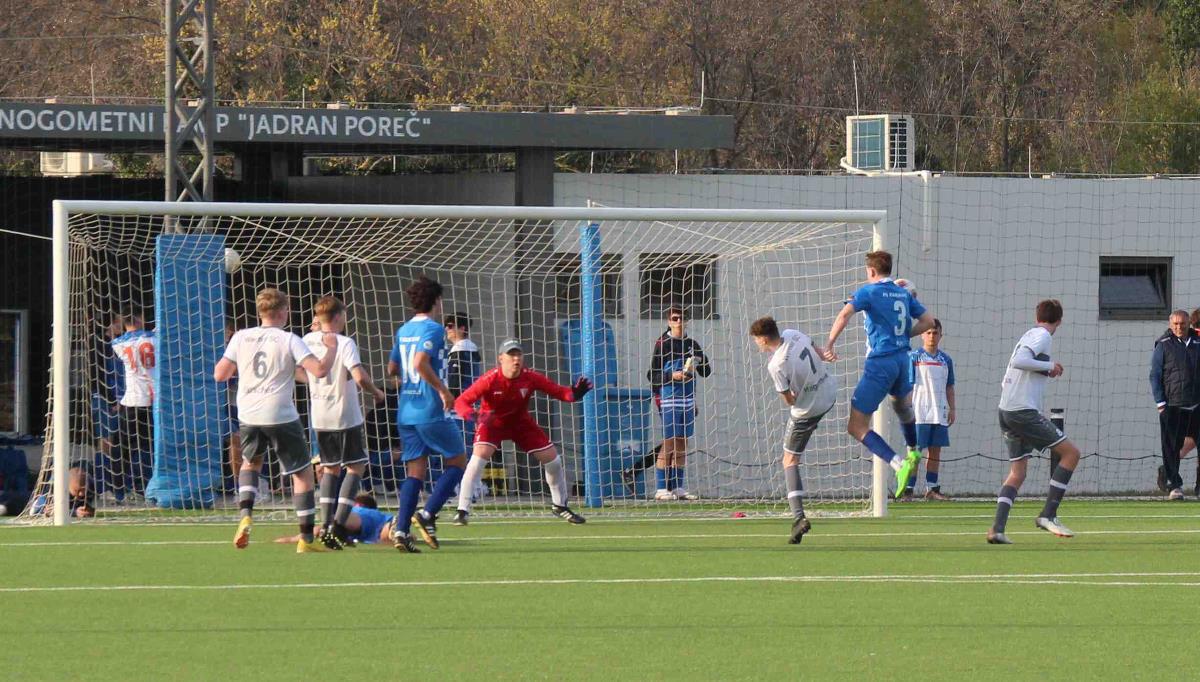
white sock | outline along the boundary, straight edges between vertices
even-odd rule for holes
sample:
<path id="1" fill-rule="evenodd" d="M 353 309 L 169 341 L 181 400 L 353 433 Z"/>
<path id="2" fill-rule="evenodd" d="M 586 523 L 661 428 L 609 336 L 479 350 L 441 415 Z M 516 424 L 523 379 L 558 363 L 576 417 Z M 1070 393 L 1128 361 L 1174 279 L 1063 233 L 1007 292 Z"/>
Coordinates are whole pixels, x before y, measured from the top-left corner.
<path id="1" fill-rule="evenodd" d="M 460 492 L 457 505 L 457 509 L 470 512 L 471 508 L 471 494 L 476 484 L 481 480 L 483 469 L 489 460 L 473 455 L 470 459 L 464 473 L 460 483 Z"/>
<path id="2" fill-rule="evenodd" d="M 550 488 L 553 504 L 557 506 L 565 506 L 568 496 L 567 483 L 561 457 L 557 456 L 555 459 L 543 465 L 546 480 Z"/>
<path id="3" fill-rule="evenodd" d="M 899 471 L 904 462 L 905 457 L 898 455 L 891 459 L 889 463 L 893 471 Z"/>

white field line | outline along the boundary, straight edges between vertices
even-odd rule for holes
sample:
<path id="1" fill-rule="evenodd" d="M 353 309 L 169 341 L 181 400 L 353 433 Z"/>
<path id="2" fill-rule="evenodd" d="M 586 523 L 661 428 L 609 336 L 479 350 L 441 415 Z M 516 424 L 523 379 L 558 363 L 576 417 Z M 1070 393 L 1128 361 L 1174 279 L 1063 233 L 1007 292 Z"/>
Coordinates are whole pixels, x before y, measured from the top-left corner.
<path id="1" fill-rule="evenodd" d="M 453 544 L 460 542 L 566 541 L 597 541 L 616 540 L 627 541 L 652 540 L 779 538 L 786 537 L 786 533 L 782 531 L 775 533 L 704 533 L 682 534 L 512 536 L 440 537 L 441 541 Z M 0 548 L 43 547 L 132 546 L 184 546 L 225 545 L 230 543 L 226 540 L 101 541 L 40 541 L 0 543 Z M 858 532 L 850 533 L 824 533 L 814 530 L 810 539 L 820 540 L 830 538 L 840 539 L 855 538 L 955 537 L 970 536 L 984 537 L 985 531 Z M 1200 528 L 1194 529 L 1105 530 L 1084 531 L 1080 536 L 1103 535 L 1183 535 L 1200 534 Z M 1012 531 L 1005 534 L 1012 536 L 1048 536 L 1046 531 Z M 271 541 L 260 541 L 254 544 L 276 544 Z"/>
<path id="2" fill-rule="evenodd" d="M 619 585 L 734 583 L 934 583 L 957 584 L 1070 585 L 1137 587 L 1157 586 L 1200 587 L 1198 581 L 1134 580 L 1130 578 L 1200 578 L 1197 572 L 1128 573 L 984 574 L 899 575 L 895 574 L 782 576 L 716 576 L 649 578 L 507 579 L 482 580 L 404 581 L 199 585 L 95 585 L 12 587 L 0 587 L 0 593 L 13 594 L 75 592 L 188 591 L 215 591 L 352 588 L 356 589 L 375 588 L 489 587 L 520 586 Z"/>
<path id="3" fill-rule="evenodd" d="M 591 525 L 611 524 L 676 523 L 747 523 L 791 520 L 790 514 L 782 513 L 775 515 L 756 515 L 738 519 L 728 517 L 607 518 L 603 516 L 587 518 Z M 818 514 L 810 517 L 823 523 L 835 522 L 839 523 L 856 522 L 860 523 L 903 522 L 911 520 L 989 520 L 993 518 L 993 511 L 982 511 L 978 514 L 931 514 L 925 515 L 905 514 L 884 519 L 872 519 L 868 517 L 823 517 Z M 97 528 L 160 527 L 176 528 L 193 527 L 236 526 L 236 521 L 203 521 L 149 522 L 142 523 L 122 520 L 109 523 L 101 519 L 71 525 L 77 527 Z M 1085 514 L 1077 517 L 1081 519 L 1127 520 L 1159 519 L 1200 521 L 1200 509 L 1194 514 L 1124 514 L 1102 515 Z M 531 525 L 560 525 L 562 521 L 556 518 L 531 518 L 516 519 L 483 519 L 472 521 L 472 525 L 483 526 Z M 53 528 L 48 524 L 0 522 L 0 531 L 22 529 Z M 295 521 L 262 520 L 254 522 L 256 527 L 277 526 L 283 527 L 296 525 Z M 1011 514 L 1010 519 L 1034 519 L 1036 514 Z M 381 508 L 390 513 L 395 511 L 389 508 Z"/>

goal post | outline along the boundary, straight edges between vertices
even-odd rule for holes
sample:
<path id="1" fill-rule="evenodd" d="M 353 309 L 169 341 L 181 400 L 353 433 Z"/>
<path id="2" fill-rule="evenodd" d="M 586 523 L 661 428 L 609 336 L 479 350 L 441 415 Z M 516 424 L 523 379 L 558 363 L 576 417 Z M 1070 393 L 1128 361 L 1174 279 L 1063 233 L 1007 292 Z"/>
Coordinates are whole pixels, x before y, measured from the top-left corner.
<path id="1" fill-rule="evenodd" d="M 426 273 L 446 286 L 445 313 L 465 313 L 486 369 L 494 364 L 496 341 L 514 335 L 526 343 L 531 366 L 563 384 L 584 373 L 597 385 L 580 406 L 534 401 L 531 407 L 579 482 L 580 504 L 636 514 L 716 514 L 783 511 L 779 455 L 786 412 L 766 381 L 765 362 L 747 336 L 749 321 L 768 314 L 821 340 L 837 310 L 862 280 L 862 255 L 887 242 L 885 211 L 364 205 L 55 201 L 52 373 L 45 462 L 35 495 L 49 497 L 56 525 L 70 521 L 68 471 L 90 471 L 89 486 L 111 494 L 114 469 L 138 465 L 102 436 L 104 416 L 93 407 L 98 393 L 95 349 L 108 345 L 102 331 L 114 311 L 140 308 L 160 336 L 151 481 L 136 500 L 113 503 L 109 494 L 97 507 L 103 517 L 153 517 L 155 508 L 200 510 L 221 519 L 237 508 L 219 482 L 227 467 L 229 394 L 211 379 L 221 328 L 254 326 L 253 293 L 263 286 L 278 286 L 292 297 L 292 331 L 304 334 L 315 298 L 328 292 L 344 298 L 351 314 L 346 333 L 356 340 L 377 380 L 396 327 L 407 317 L 402 293 L 410 278 Z M 646 375 L 668 304 L 686 309 L 690 330 L 718 369 L 697 384 L 695 424 L 681 472 L 702 497 L 696 502 L 657 505 L 646 497 L 653 468 L 625 478 L 630 467 L 647 460 L 663 431 Z M 848 399 L 861 365 L 862 333 L 854 324 L 839 342 L 839 404 L 814 437 L 805 466 L 805 485 L 818 512 L 884 515 L 888 477 L 844 431 Z M 545 498 L 536 464 L 518 452 L 504 451 L 477 508 L 482 514 L 518 514 L 540 509 Z M 392 504 L 386 423 L 381 425 L 383 457 L 371 485 Z M 156 487 L 168 472 L 184 491 L 175 498 Z M 228 273 L 220 255 L 227 248 L 236 250 L 241 269 Z M 545 230 L 542 242 L 513 239 L 520 230 Z M 164 250 L 174 243 L 176 263 L 164 263 Z"/>

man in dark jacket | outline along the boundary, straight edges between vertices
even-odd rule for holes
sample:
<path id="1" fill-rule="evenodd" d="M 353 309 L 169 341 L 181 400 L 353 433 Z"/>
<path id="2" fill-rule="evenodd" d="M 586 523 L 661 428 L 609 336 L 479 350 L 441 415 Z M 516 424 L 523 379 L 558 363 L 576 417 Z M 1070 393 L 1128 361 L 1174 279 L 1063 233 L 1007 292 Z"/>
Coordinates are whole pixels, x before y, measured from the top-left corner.
<path id="1" fill-rule="evenodd" d="M 30 495 L 30 477 L 24 452 L 16 447 L 1 446 L 0 451 L 0 515 L 17 515 L 24 509 Z"/>
<path id="2" fill-rule="evenodd" d="M 450 347 L 447 354 L 446 369 L 446 384 L 449 391 L 456 398 L 472 384 L 481 374 L 482 356 L 477 346 L 469 337 L 470 321 L 466 314 L 454 312 L 446 316 L 444 322 L 447 340 Z M 464 437 L 465 446 L 470 454 L 474 440 L 475 430 L 473 422 L 461 420 L 456 417 Z"/>
<path id="3" fill-rule="evenodd" d="M 1169 317 L 1169 329 L 1155 343 L 1151 364 L 1150 383 L 1159 414 L 1164 476 L 1171 500 L 1183 500 L 1183 481 L 1178 469 L 1186 437 L 1196 438 L 1196 430 L 1200 423 L 1196 410 L 1200 400 L 1200 338 L 1189 328 L 1189 318 L 1186 312 L 1177 309 Z"/>

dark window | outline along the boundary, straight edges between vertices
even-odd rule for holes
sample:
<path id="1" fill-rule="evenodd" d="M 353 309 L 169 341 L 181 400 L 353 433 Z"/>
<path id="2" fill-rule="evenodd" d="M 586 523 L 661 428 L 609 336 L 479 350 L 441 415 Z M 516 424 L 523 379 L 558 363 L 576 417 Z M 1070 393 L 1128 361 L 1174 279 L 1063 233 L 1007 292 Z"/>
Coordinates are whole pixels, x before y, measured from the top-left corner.
<path id="1" fill-rule="evenodd" d="M 581 294 L 580 259 L 578 254 L 560 253 L 554 266 L 556 309 L 558 318 L 579 318 L 582 303 Z M 611 319 L 619 319 L 623 317 L 622 258 L 619 254 L 602 254 L 600 272 L 603 307 L 603 317 Z"/>
<path id="2" fill-rule="evenodd" d="M 1171 291 L 1172 257 L 1100 257 L 1099 316 L 1101 320 L 1163 320 L 1171 311 Z"/>
<path id="3" fill-rule="evenodd" d="M 688 319 L 698 319 L 707 320 L 718 319 L 715 255 L 698 253 L 644 253 L 639 256 L 640 313 L 642 319 L 663 319 L 671 306 L 681 306 Z"/>

